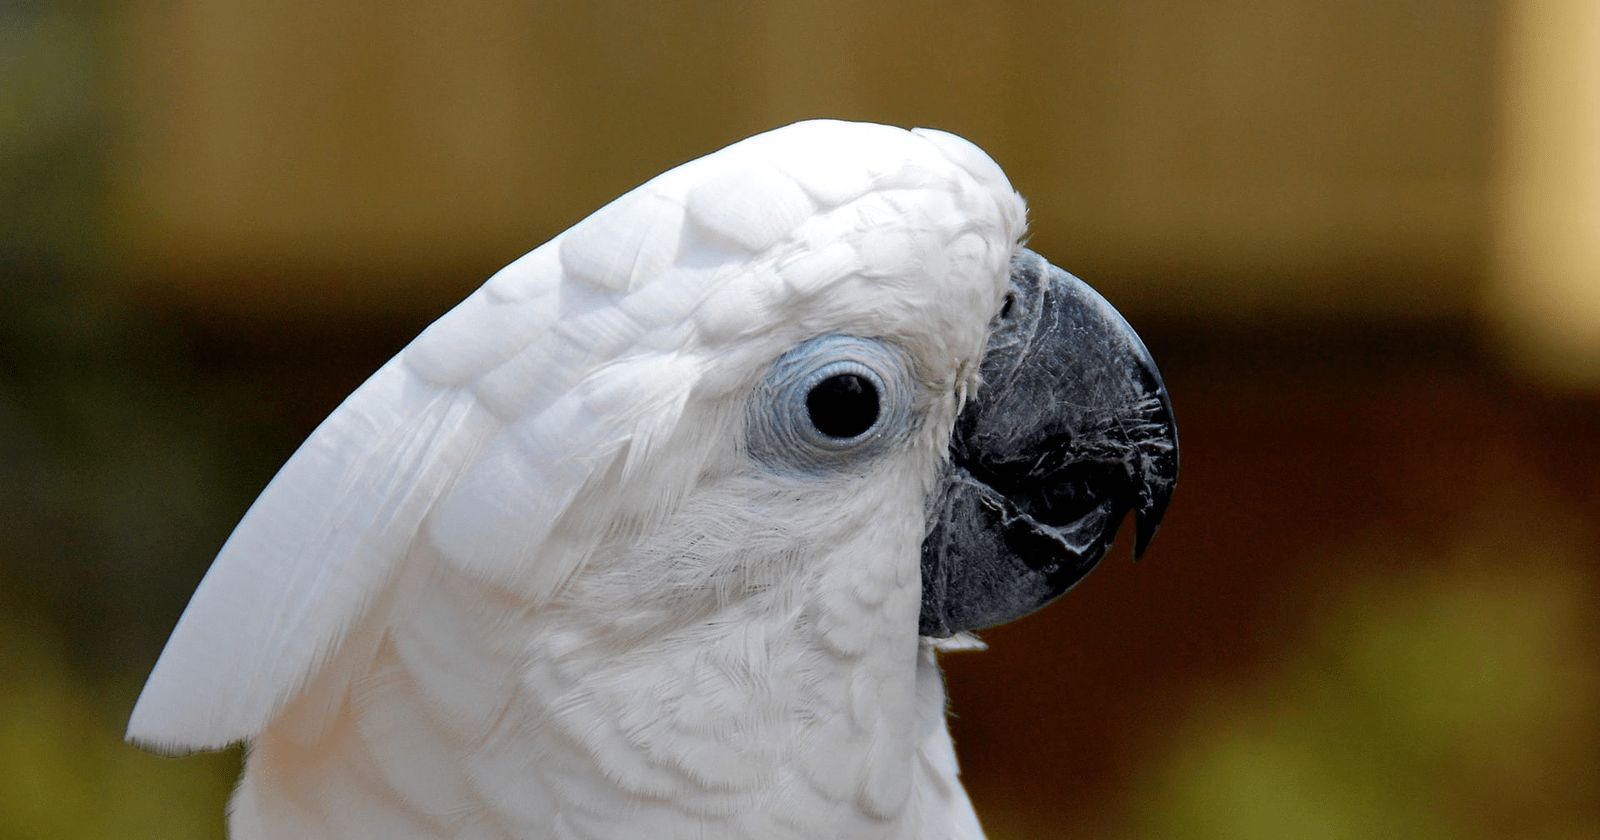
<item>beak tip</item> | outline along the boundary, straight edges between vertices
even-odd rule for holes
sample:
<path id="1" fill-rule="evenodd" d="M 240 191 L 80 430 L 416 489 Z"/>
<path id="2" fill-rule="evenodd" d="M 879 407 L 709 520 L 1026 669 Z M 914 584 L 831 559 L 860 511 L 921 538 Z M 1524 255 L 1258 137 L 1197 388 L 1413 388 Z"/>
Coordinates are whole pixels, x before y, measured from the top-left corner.
<path id="1" fill-rule="evenodd" d="M 1137 531 L 1135 544 L 1132 553 L 1132 558 L 1136 563 L 1141 559 L 1148 547 L 1150 542 L 1154 535 L 1154 530 L 1147 531 L 1144 527 L 1144 523 L 1140 522 Z"/>
<path id="2" fill-rule="evenodd" d="M 1160 527 L 1161 517 L 1159 513 L 1153 515 L 1146 513 L 1137 513 L 1136 518 L 1135 541 L 1132 553 L 1133 559 L 1136 562 L 1142 558 Z"/>

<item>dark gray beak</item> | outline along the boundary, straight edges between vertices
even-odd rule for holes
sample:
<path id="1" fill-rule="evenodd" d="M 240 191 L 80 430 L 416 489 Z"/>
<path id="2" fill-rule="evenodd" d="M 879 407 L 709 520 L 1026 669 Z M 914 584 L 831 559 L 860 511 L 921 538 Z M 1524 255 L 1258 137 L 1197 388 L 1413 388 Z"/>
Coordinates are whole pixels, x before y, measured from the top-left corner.
<path id="1" fill-rule="evenodd" d="M 1177 480 L 1178 442 L 1169 395 L 1153 361 L 1137 334 L 1108 302 L 1086 284 L 1025 249 L 1013 259 L 1010 292 L 995 319 L 981 369 L 983 384 L 957 419 L 942 488 L 932 501 L 928 534 L 922 546 L 922 635 L 939 637 L 1007 622 L 1046 605 L 1082 579 L 1105 555 L 1128 511 L 1136 514 L 1135 560 L 1143 553 L 1160 524 Z"/>

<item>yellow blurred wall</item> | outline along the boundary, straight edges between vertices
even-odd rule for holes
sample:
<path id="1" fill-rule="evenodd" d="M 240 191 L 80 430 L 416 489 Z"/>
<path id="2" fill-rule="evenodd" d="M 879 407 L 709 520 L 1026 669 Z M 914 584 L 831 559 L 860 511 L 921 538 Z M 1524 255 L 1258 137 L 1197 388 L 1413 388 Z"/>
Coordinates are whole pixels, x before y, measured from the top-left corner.
<path id="1" fill-rule="evenodd" d="M 1485 298 L 1489 314 L 1519 363 L 1539 378 L 1561 387 L 1600 387 L 1600 4 L 1589 0 L 1524 0 L 1507 4 L 1500 106 L 1502 127 L 1497 166 L 1499 194 L 1496 217 L 1495 266 Z"/>
<path id="2" fill-rule="evenodd" d="M 1033 204 L 1034 245 L 1093 281 L 1129 310 L 1203 318 L 1288 313 L 1424 316 L 1471 312 L 1484 268 L 1495 5 L 1487 0 L 1407 2 L 938 2 L 519 2 L 492 0 L 471 3 L 176 0 L 123 4 L 115 28 L 126 125 L 116 231 L 122 265 L 149 287 L 222 307 L 381 306 L 463 272 L 488 272 L 656 172 L 765 127 L 824 115 L 948 128 L 990 150 Z"/>

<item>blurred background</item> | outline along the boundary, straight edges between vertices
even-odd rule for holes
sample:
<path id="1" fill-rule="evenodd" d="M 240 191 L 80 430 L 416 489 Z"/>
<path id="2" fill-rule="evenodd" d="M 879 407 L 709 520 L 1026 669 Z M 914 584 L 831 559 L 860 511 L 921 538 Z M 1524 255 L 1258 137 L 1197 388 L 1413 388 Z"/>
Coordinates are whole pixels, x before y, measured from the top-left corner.
<path id="1" fill-rule="evenodd" d="M 1031 203 L 1032 247 L 1098 286 L 1138 327 L 1166 373 L 1183 436 L 1182 478 L 1165 527 L 1145 562 L 1127 563 L 1128 534 L 1097 573 L 1048 611 L 984 635 L 991 651 L 947 656 L 956 736 L 970 790 L 993 838 L 1600 838 L 1600 50 L 1600 5 L 1586 0 L 979 2 L 348 2 L 201 0 L 19 3 L 0 8 L 0 837 L 218 838 L 238 751 L 178 760 L 149 756 L 120 742 L 128 711 L 171 626 L 233 523 L 310 429 L 387 357 L 499 267 L 649 176 L 759 130 L 819 115 L 949 129 L 987 149 Z"/>

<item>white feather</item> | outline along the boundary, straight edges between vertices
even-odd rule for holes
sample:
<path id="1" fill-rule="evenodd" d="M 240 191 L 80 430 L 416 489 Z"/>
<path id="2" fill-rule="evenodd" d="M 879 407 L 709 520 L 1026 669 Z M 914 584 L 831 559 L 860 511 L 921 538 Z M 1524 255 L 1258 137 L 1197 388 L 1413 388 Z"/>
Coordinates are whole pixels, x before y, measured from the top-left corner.
<path id="1" fill-rule="evenodd" d="M 767 132 L 658 176 L 502 270 L 364 384 L 314 432 L 247 513 L 194 596 L 134 710 L 129 737 L 163 749 L 210 748 L 249 739 L 253 750 L 232 812 L 235 837 L 981 837 L 954 772 L 936 663 L 915 637 L 923 500 L 944 451 L 959 396 L 969 386 L 1023 226 L 1023 205 L 992 161 L 964 140 L 938 132 L 820 121 Z M 750 397 L 773 361 L 806 340 L 834 333 L 894 343 L 912 362 L 916 426 L 893 454 L 836 476 L 766 470 L 745 452 L 742 435 Z"/>

